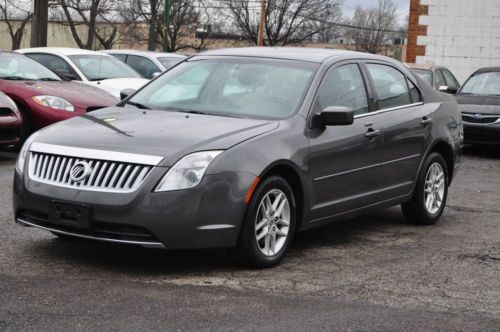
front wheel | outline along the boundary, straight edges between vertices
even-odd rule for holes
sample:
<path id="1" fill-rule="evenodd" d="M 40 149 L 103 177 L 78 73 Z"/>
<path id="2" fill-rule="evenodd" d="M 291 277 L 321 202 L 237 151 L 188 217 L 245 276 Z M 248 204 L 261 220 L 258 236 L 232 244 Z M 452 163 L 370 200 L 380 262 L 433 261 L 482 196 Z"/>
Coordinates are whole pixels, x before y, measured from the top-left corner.
<path id="1" fill-rule="evenodd" d="M 403 213 L 407 219 L 414 223 L 428 225 L 435 224 L 439 219 L 444 209 L 446 203 L 448 192 L 449 179 L 445 159 L 438 153 L 433 153 L 428 156 L 425 162 L 421 173 L 418 178 L 414 195 L 411 201 L 402 205 L 402 209 Z"/>
<path id="2" fill-rule="evenodd" d="M 259 268 L 266 268 L 278 265 L 284 256 L 287 250 L 295 232 L 296 219 L 296 207 L 294 195 L 292 189 L 285 179 L 278 176 L 271 176 L 263 181 L 255 191 L 249 205 L 236 250 L 239 258 L 242 262 L 248 265 Z"/>

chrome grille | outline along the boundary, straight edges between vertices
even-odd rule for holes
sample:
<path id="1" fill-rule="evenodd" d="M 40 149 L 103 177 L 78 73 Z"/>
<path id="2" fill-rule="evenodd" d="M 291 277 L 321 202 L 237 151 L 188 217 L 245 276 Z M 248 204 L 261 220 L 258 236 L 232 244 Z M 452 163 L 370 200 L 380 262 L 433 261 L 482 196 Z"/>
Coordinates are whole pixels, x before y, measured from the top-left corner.
<path id="1" fill-rule="evenodd" d="M 28 172 L 31 179 L 40 182 L 65 187 L 96 191 L 117 192 L 131 192 L 136 190 L 144 181 L 153 168 L 151 165 L 144 165 L 124 162 L 81 158 L 37 152 L 31 151 L 30 155 L 29 168 Z M 91 168 L 89 175 L 77 183 L 71 179 L 71 170 L 73 166 L 80 162 L 86 162 Z"/>
<path id="2" fill-rule="evenodd" d="M 472 123 L 485 124 L 489 124 L 494 123 L 500 121 L 500 116 L 496 115 L 480 115 L 466 114 L 462 114 L 462 120 L 465 122 Z"/>

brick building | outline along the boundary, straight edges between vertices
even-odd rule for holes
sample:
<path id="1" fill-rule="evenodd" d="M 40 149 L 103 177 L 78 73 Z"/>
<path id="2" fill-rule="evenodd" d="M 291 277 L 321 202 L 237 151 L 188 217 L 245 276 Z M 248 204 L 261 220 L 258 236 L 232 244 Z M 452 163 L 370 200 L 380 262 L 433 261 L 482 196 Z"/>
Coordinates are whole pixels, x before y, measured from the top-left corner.
<path id="1" fill-rule="evenodd" d="M 490 66 L 500 66 L 500 0 L 410 0 L 410 8 L 407 55 L 406 62 L 413 63 L 430 63 L 447 66 L 454 72 L 459 80 L 463 83 L 472 72 L 481 67 Z"/>

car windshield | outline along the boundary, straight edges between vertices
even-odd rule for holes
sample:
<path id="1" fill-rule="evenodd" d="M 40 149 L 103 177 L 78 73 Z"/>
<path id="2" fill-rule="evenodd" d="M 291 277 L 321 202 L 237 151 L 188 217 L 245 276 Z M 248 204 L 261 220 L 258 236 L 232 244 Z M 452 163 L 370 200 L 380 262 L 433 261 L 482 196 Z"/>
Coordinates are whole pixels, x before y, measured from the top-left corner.
<path id="1" fill-rule="evenodd" d="M 291 116 L 299 107 L 318 65 L 304 62 L 265 59 L 235 58 L 198 59 L 194 58 L 177 66 L 144 88 L 131 98 L 130 102 L 152 109 L 241 117 L 281 119 Z"/>
<path id="2" fill-rule="evenodd" d="M 488 72 L 486 73 L 482 73 L 472 76 L 464 85 L 460 93 L 463 94 L 490 95 L 500 96 L 500 72 Z"/>
<path id="3" fill-rule="evenodd" d="M 165 68 L 167 70 L 169 69 L 178 63 L 184 60 L 184 58 L 178 57 L 158 57 L 157 59 Z"/>
<path id="4" fill-rule="evenodd" d="M 90 81 L 96 81 L 105 79 L 122 78 L 142 78 L 142 76 L 121 61 L 112 56 L 106 55 L 89 55 L 73 55 L 69 57 L 85 76 Z"/>
<path id="5" fill-rule="evenodd" d="M 35 61 L 22 55 L 0 54 L 0 79 L 13 80 L 36 80 L 55 81 L 59 81 L 62 79 L 47 68 Z"/>
<path id="6" fill-rule="evenodd" d="M 423 69 L 416 69 L 414 68 L 410 70 L 414 73 L 414 74 L 418 76 L 428 84 L 432 86 L 433 84 L 433 74 L 431 70 Z"/>

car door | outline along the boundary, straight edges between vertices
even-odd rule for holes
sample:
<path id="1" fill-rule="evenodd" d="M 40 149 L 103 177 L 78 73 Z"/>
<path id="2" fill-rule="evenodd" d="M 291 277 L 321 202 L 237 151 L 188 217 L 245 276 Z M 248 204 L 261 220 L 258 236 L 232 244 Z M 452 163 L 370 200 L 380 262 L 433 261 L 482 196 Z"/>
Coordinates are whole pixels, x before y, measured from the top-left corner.
<path id="1" fill-rule="evenodd" d="M 380 152 L 381 148 L 381 124 L 376 117 L 370 116 L 370 86 L 366 84 L 366 77 L 358 62 L 338 64 L 329 69 L 323 80 L 316 97 L 314 113 L 318 114 L 323 109 L 330 106 L 342 106 L 352 108 L 355 112 L 354 124 L 342 126 L 315 126 L 307 131 L 310 142 L 309 174 L 312 190 L 312 195 L 310 199 L 312 203 L 310 219 L 315 220 L 334 215 L 368 205 L 377 201 L 377 193 L 383 185 L 383 180 L 373 167 L 385 160 Z"/>
<path id="2" fill-rule="evenodd" d="M 415 83 L 396 67 L 388 63 L 365 63 L 366 69 L 372 83 L 374 94 L 376 99 L 377 117 L 383 133 L 379 151 L 385 160 L 378 167 L 377 175 L 384 177 L 383 190 L 380 191 L 379 200 L 388 200 L 409 194 L 413 188 L 420 163 L 431 141 L 432 113 L 434 106 L 424 104 L 422 95 Z"/>

